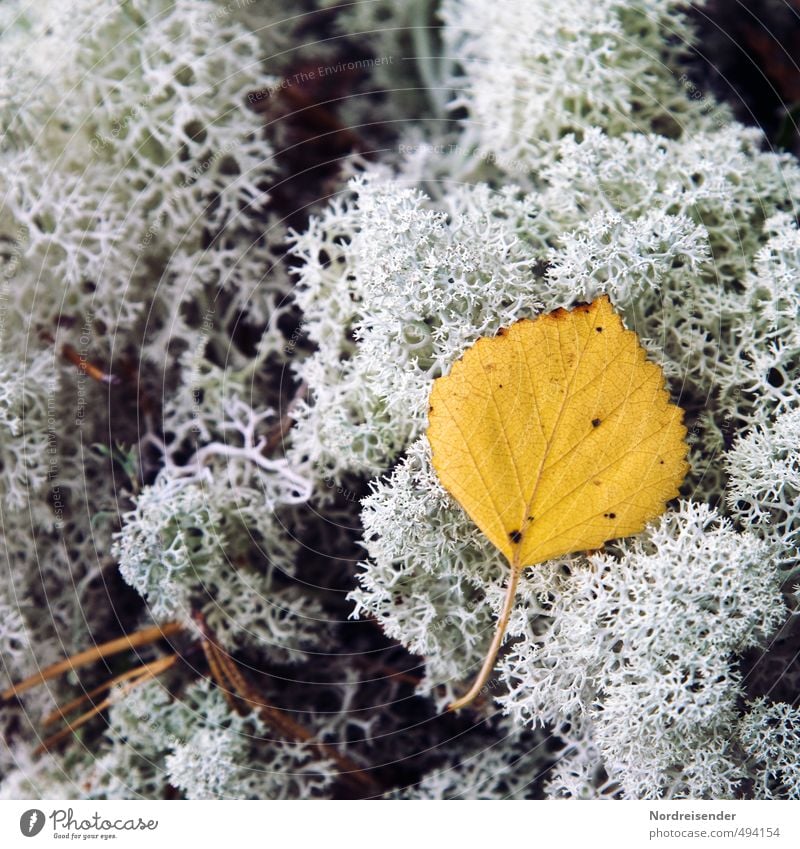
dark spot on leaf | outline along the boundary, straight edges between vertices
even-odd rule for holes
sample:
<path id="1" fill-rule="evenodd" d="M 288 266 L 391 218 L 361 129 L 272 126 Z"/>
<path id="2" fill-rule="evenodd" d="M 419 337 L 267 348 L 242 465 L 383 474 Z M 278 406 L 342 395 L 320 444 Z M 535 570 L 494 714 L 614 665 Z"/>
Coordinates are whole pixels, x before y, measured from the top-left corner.
<path id="1" fill-rule="evenodd" d="M 663 465 L 665 460 L 661 459 L 659 460 L 659 464 Z"/>
<path id="2" fill-rule="evenodd" d="M 607 514 L 609 519 L 613 519 L 616 518 L 616 514 L 612 512 Z"/>
<path id="3" fill-rule="evenodd" d="M 527 518 L 528 521 L 530 522 L 534 521 L 534 517 L 533 515 L 529 515 Z"/>
<path id="4" fill-rule="evenodd" d="M 591 421 L 593 427 L 598 427 L 601 422 L 600 418 L 596 418 Z"/>
<path id="5" fill-rule="evenodd" d="M 598 332 L 599 333 L 603 331 L 603 329 L 601 326 L 597 326 L 595 329 L 597 333 Z"/>
<path id="6" fill-rule="evenodd" d="M 509 532 L 508 536 L 514 544 L 518 544 L 522 540 L 523 534 L 518 530 L 514 530 Z"/>
<path id="7" fill-rule="evenodd" d="M 594 485 L 599 486 L 603 483 L 602 482 L 601 480 L 594 480 Z"/>
<path id="8" fill-rule="evenodd" d="M 498 384 L 498 388 L 503 388 L 503 384 Z"/>

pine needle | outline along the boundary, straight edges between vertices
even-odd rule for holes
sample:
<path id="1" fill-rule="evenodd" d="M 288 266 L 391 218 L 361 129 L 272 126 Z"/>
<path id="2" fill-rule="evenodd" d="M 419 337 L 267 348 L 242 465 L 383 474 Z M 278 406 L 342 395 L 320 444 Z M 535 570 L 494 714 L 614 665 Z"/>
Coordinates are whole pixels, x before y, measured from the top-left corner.
<path id="1" fill-rule="evenodd" d="M 164 625 L 147 628 L 112 640 L 83 651 L 36 672 L 22 681 L 8 688 L 0 694 L 0 701 L 7 701 L 46 681 L 59 676 L 71 670 L 76 670 L 95 661 L 121 652 L 131 648 L 137 648 L 174 634 L 184 629 L 180 623 L 171 622 Z"/>

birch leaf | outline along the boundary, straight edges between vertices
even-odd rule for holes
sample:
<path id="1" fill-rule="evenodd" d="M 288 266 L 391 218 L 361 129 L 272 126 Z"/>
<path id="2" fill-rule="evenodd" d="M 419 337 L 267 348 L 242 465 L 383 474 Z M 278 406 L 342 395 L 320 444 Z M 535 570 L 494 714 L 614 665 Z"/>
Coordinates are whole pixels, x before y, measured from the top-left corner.
<path id="1" fill-rule="evenodd" d="M 428 438 L 431 445 L 433 465 L 441 481 L 488 538 L 508 559 L 511 571 L 504 610 L 488 660 L 490 672 L 504 633 L 521 569 L 567 553 L 601 547 L 607 540 L 640 532 L 650 520 L 664 512 L 668 500 L 676 496 L 688 469 L 683 409 L 671 403 L 660 367 L 648 360 L 636 334 L 626 329 L 606 295 L 591 303 L 518 322 L 496 336 L 479 339 L 452 368 L 450 374 L 435 381 L 430 398 Z M 450 707 L 463 707 L 466 697 Z"/>

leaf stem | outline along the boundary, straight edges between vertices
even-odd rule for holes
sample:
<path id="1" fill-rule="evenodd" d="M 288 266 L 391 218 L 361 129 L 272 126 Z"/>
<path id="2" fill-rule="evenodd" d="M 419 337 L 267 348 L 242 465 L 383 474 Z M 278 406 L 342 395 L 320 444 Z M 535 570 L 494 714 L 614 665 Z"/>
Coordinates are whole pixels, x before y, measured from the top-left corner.
<path id="1" fill-rule="evenodd" d="M 496 628 L 493 639 L 481 669 L 475 681 L 470 689 L 465 695 L 448 705 L 448 711 L 457 711 L 469 704 L 477 697 L 489 678 L 495 665 L 497 656 L 505 635 L 516 595 L 517 588 L 522 569 L 519 565 L 513 564 L 509 575 L 503 607 Z"/>

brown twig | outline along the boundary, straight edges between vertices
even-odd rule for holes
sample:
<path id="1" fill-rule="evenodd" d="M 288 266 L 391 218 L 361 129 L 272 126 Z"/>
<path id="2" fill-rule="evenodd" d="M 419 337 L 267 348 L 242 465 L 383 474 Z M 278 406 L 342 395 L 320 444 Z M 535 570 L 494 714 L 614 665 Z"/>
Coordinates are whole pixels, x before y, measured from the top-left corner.
<path id="1" fill-rule="evenodd" d="M 233 708 L 242 716 L 254 710 L 265 724 L 272 728 L 283 737 L 309 744 L 319 755 L 334 762 L 341 778 L 360 795 L 379 795 L 381 790 L 375 781 L 360 766 L 333 747 L 317 740 L 314 733 L 265 700 L 247 681 L 231 657 L 218 646 L 202 614 L 198 612 L 193 616 L 200 630 L 204 651 L 209 659 L 209 667 L 214 681 L 222 690 L 229 702 L 238 700 L 239 705 Z"/>
<path id="2" fill-rule="evenodd" d="M 409 672 L 400 671 L 388 666 L 382 665 L 369 670 L 370 674 L 378 675 L 384 678 L 394 678 L 402 682 L 417 687 L 420 683 L 423 677 L 414 675 Z"/>
<path id="3" fill-rule="evenodd" d="M 115 696 L 110 695 L 72 721 L 68 721 L 65 727 L 44 740 L 34 751 L 34 755 L 41 754 L 64 740 L 110 705 Z M 159 674 L 172 666 L 178 660 L 178 655 L 174 654 L 155 661 L 136 671 L 138 674 L 122 686 L 118 695 L 124 695 L 155 677 Z M 113 679 L 104 686 L 111 687 L 117 679 Z M 66 707 L 62 713 L 67 712 Z"/>
<path id="4" fill-rule="evenodd" d="M 72 670 L 76 670 L 97 660 L 119 653 L 128 649 L 135 648 L 155 642 L 161 638 L 170 636 L 182 630 L 183 626 L 175 621 L 164 625 L 146 628 L 134 633 L 117 638 L 78 653 L 38 671 L 22 681 L 8 688 L 0 694 L 0 701 L 7 701 L 46 681 Z"/>
<path id="5" fill-rule="evenodd" d="M 241 707 L 239 702 L 234 697 L 235 694 L 230 690 L 226 681 L 226 677 L 218 658 L 218 654 L 210 640 L 206 638 L 205 631 L 202 631 L 201 645 L 207 661 L 212 680 L 222 692 L 225 699 L 231 709 L 236 712 L 241 714 Z"/>
<path id="6" fill-rule="evenodd" d="M 58 706 L 41 721 L 44 728 L 62 719 L 68 723 L 67 715 L 86 702 L 90 701 L 97 695 L 113 688 L 116 684 L 135 679 L 150 672 L 152 668 L 157 667 L 156 675 L 173 665 L 177 659 L 177 653 L 166 658 L 170 662 L 161 668 L 166 659 L 162 658 L 126 671 L 108 680 L 91 690 L 63 705 Z"/>
<path id="7" fill-rule="evenodd" d="M 291 428 L 294 422 L 292 415 L 297 406 L 307 395 L 308 391 L 308 385 L 304 380 L 298 387 L 292 399 L 289 403 L 284 414 L 278 423 L 268 433 L 264 452 L 267 456 L 278 447 Z"/>
<path id="8" fill-rule="evenodd" d="M 120 383 L 120 378 L 116 375 L 106 372 L 99 366 L 88 361 L 86 357 L 75 349 L 72 345 L 65 343 L 61 349 L 61 356 L 89 377 L 101 383 L 115 385 Z M 52 334 L 46 331 L 40 332 L 40 338 L 52 344 L 56 341 Z"/>
<path id="9" fill-rule="evenodd" d="M 284 100 L 293 111 L 289 116 L 294 120 L 304 124 L 309 129 L 319 133 L 332 135 L 331 143 L 348 147 L 358 151 L 363 150 L 367 147 L 360 136 L 351 128 L 345 125 L 333 109 L 336 103 L 326 104 L 318 101 L 317 94 L 313 92 L 309 93 L 299 86 L 292 86 L 284 89 L 281 93 Z"/>
<path id="10" fill-rule="evenodd" d="M 61 351 L 61 355 L 67 360 L 88 376 L 98 382 L 102 383 L 115 385 L 120 383 L 120 378 L 116 375 L 106 372 L 98 366 L 90 362 L 72 346 L 68 344 L 64 344 Z"/>

